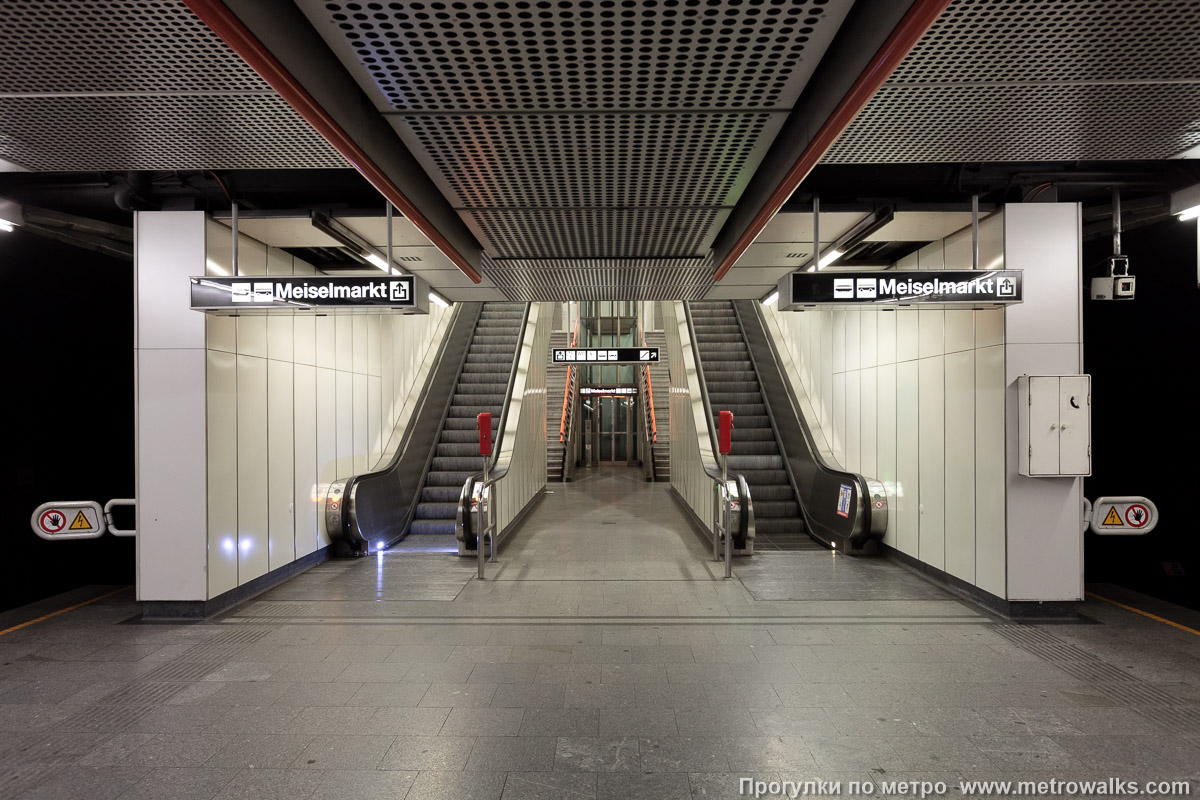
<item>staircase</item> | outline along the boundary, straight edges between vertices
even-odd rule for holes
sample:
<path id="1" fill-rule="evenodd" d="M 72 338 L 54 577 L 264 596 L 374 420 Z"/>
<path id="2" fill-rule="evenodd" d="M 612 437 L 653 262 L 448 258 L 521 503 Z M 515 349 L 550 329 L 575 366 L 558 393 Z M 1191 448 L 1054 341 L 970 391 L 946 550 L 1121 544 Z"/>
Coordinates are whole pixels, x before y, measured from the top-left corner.
<path id="1" fill-rule="evenodd" d="M 799 505 L 790 483 L 776 435 L 768 417 L 766 407 L 732 303 L 728 301 L 696 301 L 689 303 L 697 347 L 716 428 L 718 412 L 725 409 L 734 413 L 733 449 L 728 458 L 728 472 L 743 474 L 750 488 L 756 526 L 755 550 L 786 550 L 819 549 L 820 545 L 807 536 Z"/>
<path id="2" fill-rule="evenodd" d="M 564 349 L 570 346 L 570 334 L 566 332 L 552 332 L 550 339 L 550 351 L 547 355 L 548 361 L 546 380 L 546 427 L 547 481 L 562 482 L 563 472 L 565 445 L 559 441 L 559 430 L 561 425 L 563 408 L 562 401 L 566 386 L 568 367 L 553 364 L 553 350 Z"/>
<path id="3" fill-rule="evenodd" d="M 431 466 L 425 477 L 415 515 L 408 532 L 413 535 L 447 537 L 445 545 L 454 546 L 457 505 L 463 484 L 469 476 L 482 470 L 484 459 L 479 455 L 476 416 L 482 412 L 491 412 L 493 441 L 497 433 L 508 389 L 509 379 L 518 348 L 526 304 L 490 302 L 483 305 L 447 416 L 439 436 Z"/>
<path id="4" fill-rule="evenodd" d="M 657 432 L 657 440 L 652 446 L 654 477 L 655 481 L 670 481 L 670 386 L 669 367 L 666 356 L 666 336 L 664 332 L 645 332 L 645 338 L 647 347 L 658 347 L 661 360 L 649 367 L 651 391 L 653 395 L 653 407 Z"/>

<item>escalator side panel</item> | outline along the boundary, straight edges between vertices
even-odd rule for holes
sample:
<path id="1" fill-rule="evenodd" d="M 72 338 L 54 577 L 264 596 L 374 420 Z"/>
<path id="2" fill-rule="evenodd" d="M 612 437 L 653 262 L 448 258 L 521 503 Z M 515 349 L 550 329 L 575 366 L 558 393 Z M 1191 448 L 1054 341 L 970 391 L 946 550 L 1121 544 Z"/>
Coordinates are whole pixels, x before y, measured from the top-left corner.
<path id="1" fill-rule="evenodd" d="M 423 397 L 434 401 L 423 403 L 409 424 L 405 439 L 389 466 L 376 472 L 357 477 L 351 488 L 350 518 L 363 539 L 373 548 L 376 542 L 392 543 L 403 535 L 415 513 L 418 500 L 418 490 L 433 458 L 435 444 L 451 401 L 451 396 L 482 309 L 481 303 L 462 303 L 451 329 L 447 334 L 438 362 L 430 374 L 423 389 Z M 444 402 L 436 402 L 436 398 L 446 398 Z"/>
<path id="2" fill-rule="evenodd" d="M 779 361 L 774 344 L 765 326 L 761 310 L 755 301 L 734 301 L 734 306 L 741 321 L 747 347 L 756 369 L 761 390 L 795 487 L 807 528 L 818 539 L 839 549 L 865 554 L 874 552 L 883 532 L 872 530 L 867 480 L 860 475 L 825 464 L 819 455 L 814 439 Z"/>

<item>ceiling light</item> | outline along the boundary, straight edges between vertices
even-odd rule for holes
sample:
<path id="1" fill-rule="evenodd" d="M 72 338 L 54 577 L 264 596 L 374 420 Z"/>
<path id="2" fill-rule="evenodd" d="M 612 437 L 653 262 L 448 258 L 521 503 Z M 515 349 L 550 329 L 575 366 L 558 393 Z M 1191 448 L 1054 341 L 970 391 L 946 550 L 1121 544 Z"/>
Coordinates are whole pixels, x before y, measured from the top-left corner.
<path id="1" fill-rule="evenodd" d="M 389 266 L 386 260 L 381 256 L 369 250 L 365 250 L 362 255 L 367 261 L 385 271 L 389 271 Z"/>
<path id="2" fill-rule="evenodd" d="M 434 292 L 429 292 L 428 297 L 430 301 L 442 308 L 449 308 L 450 304 L 449 302 Z"/>
<path id="3" fill-rule="evenodd" d="M 1200 217 L 1200 184 L 1196 184 L 1174 192 L 1170 196 L 1170 213 L 1178 216 L 1182 222 Z"/>
<path id="4" fill-rule="evenodd" d="M 823 268 L 836 261 L 844 255 L 844 251 L 834 248 L 825 253 L 820 259 L 818 263 L 818 269 Z"/>
<path id="5" fill-rule="evenodd" d="M 8 232 L 12 232 L 14 229 L 14 223 L 6 219 L 0 218 L 0 231 Z"/>
<path id="6" fill-rule="evenodd" d="M 779 291 L 775 290 L 766 297 L 761 302 L 763 306 L 768 306 L 774 304 L 778 300 L 779 296 Z"/>

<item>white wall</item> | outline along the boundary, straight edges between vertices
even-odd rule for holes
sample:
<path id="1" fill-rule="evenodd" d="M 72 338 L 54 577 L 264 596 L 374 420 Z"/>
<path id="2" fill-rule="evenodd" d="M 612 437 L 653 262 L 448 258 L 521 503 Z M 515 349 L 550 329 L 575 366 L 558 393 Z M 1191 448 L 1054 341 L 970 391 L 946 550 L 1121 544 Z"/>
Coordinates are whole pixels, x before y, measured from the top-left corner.
<path id="1" fill-rule="evenodd" d="M 138 215 L 137 265 L 138 325 L 138 591 L 140 600 L 207 600 L 330 544 L 318 517 L 323 489 L 333 480 L 379 467 L 386 441 L 398 437 L 413 408 L 449 315 L 435 305 L 428 315 L 253 316 L 223 317 L 190 311 L 187 276 L 232 274 L 231 232 L 199 212 L 149 212 Z M 317 274 L 313 267 L 281 250 L 239 236 L 239 272 L 243 275 Z"/>
<path id="2" fill-rule="evenodd" d="M 781 312 L 767 306 L 768 328 L 791 355 L 799 374 L 794 376 L 813 404 L 817 435 L 825 438 L 838 466 L 883 481 L 889 496 L 889 524 L 885 542 L 901 551 L 1002 598 L 1006 592 L 1004 463 L 1004 310 L 864 309 Z M 927 247 L 897 266 L 913 269 L 971 268 L 969 230 L 964 249 L 960 233 Z M 995 215 L 981 222 L 981 263 L 994 268 L 1002 262 L 1003 215 Z"/>
<path id="3" fill-rule="evenodd" d="M 381 466 L 385 427 L 390 438 L 396 425 L 396 413 L 421 386 L 418 374 L 424 355 L 440 341 L 444 311 L 435 305 L 428 315 L 363 314 L 316 317 L 208 316 L 209 420 L 209 481 L 221 483 L 221 491 L 210 491 L 208 501 L 209 597 L 214 597 L 331 543 L 318 514 L 328 483 Z M 239 238 L 239 274 L 317 274 L 311 265 L 241 234 Z M 225 225 L 208 220 L 206 260 L 209 275 L 232 274 L 231 232 Z"/>
<path id="4" fill-rule="evenodd" d="M 998 597 L 1014 601 L 1072 601 L 1082 599 L 1081 478 L 1025 478 L 1017 475 L 1017 378 L 1022 375 L 1070 375 L 1082 371 L 1080 221 L 1078 204 L 1009 205 L 980 224 L 980 268 L 1023 270 L 1023 302 L 1000 310 L 815 310 L 779 313 L 768 307 L 769 326 L 797 363 L 797 379 L 813 401 L 815 423 L 841 467 L 880 479 L 887 487 L 891 509 L 886 544 Z M 920 250 L 895 265 L 902 269 L 970 269 L 971 236 L 968 228 Z"/>
<path id="5" fill-rule="evenodd" d="M 555 303 L 532 303 L 522 334 L 518 360 L 518 374 L 508 411 L 498 465 L 508 465 L 508 473 L 497 483 L 495 496 L 497 525 L 501 542 L 513 521 L 546 485 L 547 464 L 546 451 L 546 368 L 550 337 L 554 324 Z"/>
<path id="6" fill-rule="evenodd" d="M 203 212 L 179 212 L 168 215 L 135 214 L 135 433 L 137 590 L 139 599 L 172 600 L 205 599 L 207 589 L 207 517 L 205 347 L 205 316 L 190 310 L 188 276 L 204 274 L 205 218 Z"/>
<path id="7" fill-rule="evenodd" d="M 1022 375 L 1066 375 L 1082 373 L 1082 276 L 1080 207 L 1072 203 L 1009 205 L 1006 210 L 1005 247 L 1007 268 L 1023 270 L 1023 303 L 1007 309 L 1006 404 L 1009 421 L 1007 434 L 1008 594 L 1012 600 L 1083 600 L 1082 478 L 1024 478 L 1017 473 L 1017 378 Z"/>

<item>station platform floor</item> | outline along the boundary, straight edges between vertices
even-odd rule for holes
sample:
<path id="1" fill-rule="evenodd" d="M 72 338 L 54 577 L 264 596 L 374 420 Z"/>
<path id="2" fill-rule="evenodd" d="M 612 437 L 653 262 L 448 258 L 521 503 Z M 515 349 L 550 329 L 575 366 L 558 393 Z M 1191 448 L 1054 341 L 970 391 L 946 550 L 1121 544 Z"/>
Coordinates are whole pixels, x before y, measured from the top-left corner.
<path id="1" fill-rule="evenodd" d="M 961 790 L 958 781 L 1181 780 L 1200 792 L 1200 636 L 1092 597 L 1076 624 L 1014 624 L 998 618 L 893 563 L 812 551 L 739 558 L 730 582 L 662 484 L 644 484 L 635 470 L 585 471 L 574 484 L 555 484 L 479 583 L 473 560 L 442 554 L 397 553 L 326 562 L 218 618 L 194 624 L 143 624 L 128 590 L 0 635 L 0 798 L 353 798 L 491 800 L 741 798 L 742 780 L 840 783 L 840 797 L 890 797 L 885 781 L 942 781 L 950 797 L 1001 795 Z"/>

